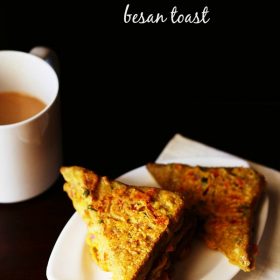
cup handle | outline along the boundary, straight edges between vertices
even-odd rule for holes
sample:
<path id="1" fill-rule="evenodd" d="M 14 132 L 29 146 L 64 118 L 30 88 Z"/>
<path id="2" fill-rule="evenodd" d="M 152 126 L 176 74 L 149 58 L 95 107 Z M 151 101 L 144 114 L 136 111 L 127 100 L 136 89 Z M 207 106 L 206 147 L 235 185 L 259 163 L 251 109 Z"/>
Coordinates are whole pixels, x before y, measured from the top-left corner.
<path id="1" fill-rule="evenodd" d="M 59 76 L 60 72 L 60 67 L 58 57 L 56 53 L 51 49 L 43 46 L 36 46 L 30 50 L 30 54 L 34 55 L 42 59 L 48 63 L 54 69 L 58 76 Z"/>

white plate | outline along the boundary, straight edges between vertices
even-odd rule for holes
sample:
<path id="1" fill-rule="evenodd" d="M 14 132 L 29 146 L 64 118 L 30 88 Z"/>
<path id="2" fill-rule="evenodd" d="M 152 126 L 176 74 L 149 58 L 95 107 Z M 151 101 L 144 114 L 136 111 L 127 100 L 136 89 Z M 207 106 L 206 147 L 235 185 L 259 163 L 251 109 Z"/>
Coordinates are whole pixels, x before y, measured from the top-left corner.
<path id="1" fill-rule="evenodd" d="M 85 242 L 86 232 L 86 226 L 78 214 L 76 212 L 68 222 L 61 233 L 54 247 L 49 260 L 47 268 L 47 279 L 52 280 L 102 280 L 111 279 L 111 273 L 103 272 L 91 259 Z M 239 270 L 238 266 L 231 265 L 221 253 L 209 249 L 201 242 L 196 240 L 192 246 L 191 253 L 191 257 L 185 259 L 175 265 L 175 280 L 210 280 L 215 279 L 224 280 L 231 279 Z M 118 180 L 131 185 L 158 186 L 155 181 L 143 165 L 119 177 Z M 208 159 L 198 158 L 194 159 L 180 160 L 180 162 L 186 163 L 191 165 L 214 166 L 248 166 L 247 162 L 237 159 Z M 257 231 L 257 243 L 261 239 L 268 213 L 268 207 L 269 203 L 267 195 L 263 203 L 262 203 Z"/>

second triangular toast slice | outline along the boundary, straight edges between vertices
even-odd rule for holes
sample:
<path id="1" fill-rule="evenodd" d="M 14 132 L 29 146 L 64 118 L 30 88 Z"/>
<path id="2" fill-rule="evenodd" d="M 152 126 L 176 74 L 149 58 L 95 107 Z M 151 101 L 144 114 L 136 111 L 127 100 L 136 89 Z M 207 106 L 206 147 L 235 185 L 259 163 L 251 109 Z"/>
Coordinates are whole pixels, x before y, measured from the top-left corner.
<path id="1" fill-rule="evenodd" d="M 264 177 L 251 168 L 243 168 L 239 167 L 233 168 L 208 168 L 196 166 L 194 167 L 182 164 L 161 164 L 149 163 L 147 168 L 162 188 L 174 191 L 179 191 L 185 194 L 188 204 L 198 215 L 203 221 L 203 237 L 208 247 L 222 252 L 226 255 L 230 262 L 240 267 L 242 270 L 247 271 L 254 269 L 255 265 L 254 255 L 255 251 L 253 236 L 253 230 L 255 218 L 255 211 L 259 201 L 264 191 Z"/>

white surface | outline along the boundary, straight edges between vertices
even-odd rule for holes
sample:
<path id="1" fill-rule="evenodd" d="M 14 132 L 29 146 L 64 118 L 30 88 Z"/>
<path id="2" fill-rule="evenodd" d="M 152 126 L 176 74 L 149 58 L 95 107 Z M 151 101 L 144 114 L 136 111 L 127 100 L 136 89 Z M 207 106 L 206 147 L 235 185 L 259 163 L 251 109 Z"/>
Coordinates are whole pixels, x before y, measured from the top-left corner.
<path id="1" fill-rule="evenodd" d="M 16 202 L 28 199 L 41 193 L 53 184 L 59 173 L 59 168 L 61 164 L 60 134 L 59 121 L 59 109 L 57 97 L 59 84 L 58 79 L 53 69 L 45 62 L 41 59 L 30 54 L 14 51 L 0 51 L 0 92 L 16 92 L 27 93 L 43 101 L 47 106 L 42 111 L 28 119 L 17 123 L 5 125 L 0 125 L 0 203 Z"/>
<path id="2" fill-rule="evenodd" d="M 280 280 L 280 202 L 280 172 L 276 170 L 251 162 L 251 166 L 260 172 L 266 177 L 267 183 L 267 192 L 269 199 L 269 214 L 266 227 L 259 248 L 260 254 L 257 258 L 256 266 L 256 270 L 250 273 L 240 272 L 232 279 L 237 280 L 264 280 L 262 279 L 276 280 Z M 168 143 L 156 161 L 160 162 L 164 160 L 169 160 L 176 161 L 180 159 L 189 157 L 194 158 L 233 158 L 234 156 L 203 144 L 184 137 L 177 133 Z M 276 149 L 275 153 L 280 153 Z M 266 149 L 265 145 L 262 149 Z"/>
<path id="3" fill-rule="evenodd" d="M 82 279 L 100 280 L 111 279 L 110 273 L 105 273 L 101 271 L 90 258 L 85 242 L 86 232 L 86 227 L 76 212 L 69 221 L 62 232 L 57 241 L 50 257 L 47 269 L 47 276 L 49 280 L 67 280 Z M 231 265 L 221 253 L 207 249 L 202 242 L 196 241 L 191 250 L 191 257 L 185 259 L 175 266 L 175 280 L 197 280 L 201 279 L 206 280 L 216 279 L 223 280 L 230 279 L 239 271 L 238 267 Z M 126 173 L 117 179 L 123 182 L 134 185 L 158 186 L 144 166 Z M 192 158 L 179 161 L 193 165 L 198 164 L 208 166 L 216 166 L 220 165 L 227 166 L 248 166 L 248 163 L 242 160 L 233 158 L 227 159 L 218 159 L 213 157 L 212 159 L 204 158 L 197 160 Z M 262 206 L 259 226 L 258 229 L 258 241 L 260 238 L 264 228 L 268 210 L 268 198 Z M 168 160 L 163 161 L 168 163 Z"/>

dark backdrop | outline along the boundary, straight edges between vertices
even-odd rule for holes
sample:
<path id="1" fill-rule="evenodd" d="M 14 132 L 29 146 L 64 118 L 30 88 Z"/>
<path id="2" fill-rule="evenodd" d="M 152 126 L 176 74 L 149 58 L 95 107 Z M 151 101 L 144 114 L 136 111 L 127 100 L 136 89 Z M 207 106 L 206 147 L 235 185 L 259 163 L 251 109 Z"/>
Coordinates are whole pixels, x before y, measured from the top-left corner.
<path id="1" fill-rule="evenodd" d="M 50 2 L 19 6 L 3 8 L 1 19 L 2 32 L 0 43 L 0 49 L 12 49 L 28 51 L 35 45 L 45 45 L 54 49 L 60 58 L 61 66 L 61 96 L 64 154 L 65 164 L 80 164 L 94 169 L 104 174 L 116 176 L 130 169 L 155 159 L 168 140 L 177 132 L 194 139 L 241 156 L 280 169 L 278 119 L 280 104 L 276 97 L 280 90 L 276 83 L 277 72 L 275 68 L 277 58 L 274 52 L 276 41 L 274 30 L 273 16 L 266 16 L 274 9 L 255 2 L 246 6 L 235 3 L 217 6 L 207 1 L 188 2 L 184 4 L 175 1 L 164 4 L 124 1 L 117 3 L 95 3 L 91 6 L 81 2 L 60 6 Z M 207 25 L 169 24 L 148 24 L 140 25 L 123 23 L 123 13 L 127 3 L 130 3 L 130 11 L 136 13 L 142 12 L 149 13 L 159 12 L 167 14 L 175 4 L 179 11 L 185 14 L 201 9 L 208 4 L 210 21 Z"/>
<path id="2" fill-rule="evenodd" d="M 38 1 L 32 4 L 11 2 L 8 8 L 1 2 L 0 15 L 0 49 L 12 49 L 26 51 L 37 45 L 49 46 L 57 52 L 61 63 L 61 98 L 64 164 L 76 164 L 91 168 L 101 173 L 114 177 L 156 158 L 167 142 L 176 132 L 212 146 L 275 168 L 279 170 L 279 108 L 279 45 L 276 41 L 279 36 L 277 8 L 268 3 L 253 1 L 227 1 L 217 6 L 213 1 L 185 1 L 185 5 L 175 1 L 162 1 L 158 4 L 154 1 L 148 2 L 120 1 L 91 1 L 91 7 L 83 1 L 68 1 L 63 3 L 47 1 Z M 74 212 L 71 202 L 62 190 L 62 177 L 48 191 L 34 199 L 21 203 L 0 205 L 0 279 L 46 279 L 45 272 L 48 260 L 55 242 L 65 224 Z M 154 25 L 123 24 L 123 13 L 127 3 L 131 4 L 131 12 L 157 12 L 168 13 L 175 4 L 182 14 L 199 10 L 208 4 L 210 21 L 207 25 L 162 24 Z"/>

